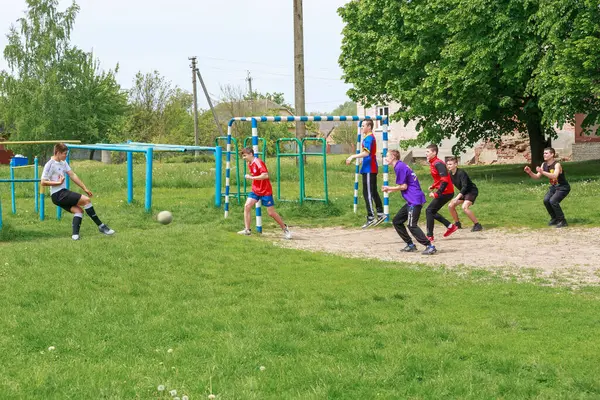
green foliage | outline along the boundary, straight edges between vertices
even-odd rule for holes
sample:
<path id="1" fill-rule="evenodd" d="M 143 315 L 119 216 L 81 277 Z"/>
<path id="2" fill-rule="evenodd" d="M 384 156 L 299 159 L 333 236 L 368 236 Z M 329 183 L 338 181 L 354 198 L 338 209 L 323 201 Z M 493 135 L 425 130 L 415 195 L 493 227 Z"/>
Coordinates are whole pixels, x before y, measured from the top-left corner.
<path id="1" fill-rule="evenodd" d="M 4 71 L 0 72 L 0 97 L 2 101 L 0 120 L 4 123 L 5 135 L 13 140 L 78 139 L 84 142 L 104 141 L 118 128 L 120 120 L 126 109 L 126 97 L 115 80 L 116 70 L 101 71 L 99 63 L 92 53 L 85 52 L 70 44 L 70 36 L 79 7 L 75 2 L 64 11 L 58 11 L 58 0 L 27 0 L 28 9 L 25 16 L 18 20 L 18 27 L 11 26 L 8 36 L 8 44 L 3 51 L 11 72 Z M 26 147 L 28 152 L 39 151 L 43 148 Z M 15 146 L 15 152 L 22 149 Z"/>
<path id="2" fill-rule="evenodd" d="M 434 142 L 453 136 L 459 139 L 454 151 L 462 150 L 482 139 L 499 140 L 502 135 L 517 132 L 529 134 L 534 162 L 539 162 L 546 138 L 556 135 L 552 124 L 572 119 L 575 112 L 598 112 L 598 85 L 600 70 L 592 66 L 600 55 L 600 46 L 592 46 L 597 41 L 598 1 L 570 2 L 578 6 L 573 8 L 561 1 L 534 1 L 508 0 L 495 1 L 465 0 L 400 1 L 392 0 L 363 0 L 349 3 L 338 10 L 344 21 L 342 52 L 339 60 L 347 82 L 355 86 L 349 92 L 350 98 L 370 105 L 394 100 L 403 106 L 392 117 L 396 120 L 418 120 L 419 143 Z M 579 54 L 583 55 L 572 70 L 570 62 Z M 579 81 L 579 77 L 587 78 L 593 85 L 588 86 Z M 583 26 L 579 33 L 569 27 L 578 26 L 580 21 Z M 563 79 L 564 69 L 571 70 Z M 568 14 L 559 11 L 569 8 Z"/>
<path id="3" fill-rule="evenodd" d="M 334 109 L 331 113 L 331 115 L 347 116 L 352 115 L 350 116 L 357 115 L 357 103 L 354 101 L 346 101 L 346 102 L 340 105 Z"/>
<path id="4" fill-rule="evenodd" d="M 160 143 L 194 145 L 193 106 L 193 95 L 175 86 L 157 71 L 144 74 L 137 72 L 133 86 L 129 93 L 130 111 L 127 117 L 123 133 L 120 141 L 129 139 L 137 141 Z"/>
<path id="5" fill-rule="evenodd" d="M 349 123 L 342 123 L 337 126 L 333 132 L 333 137 L 336 143 L 341 144 L 345 144 L 352 145 L 356 144 L 357 136 L 357 129 L 356 125 Z M 350 114 L 338 114 L 341 115 L 352 115 Z"/>

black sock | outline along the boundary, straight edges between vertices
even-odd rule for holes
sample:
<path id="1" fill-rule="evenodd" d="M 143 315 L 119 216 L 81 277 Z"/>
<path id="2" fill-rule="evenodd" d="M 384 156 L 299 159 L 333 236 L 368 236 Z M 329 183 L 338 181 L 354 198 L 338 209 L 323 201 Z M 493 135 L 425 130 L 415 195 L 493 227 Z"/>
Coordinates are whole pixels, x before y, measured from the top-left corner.
<path id="1" fill-rule="evenodd" d="M 81 223 L 82 223 L 82 219 L 83 215 L 79 213 L 76 213 L 73 218 L 72 225 L 72 229 L 73 235 L 79 235 Z"/>
<path id="2" fill-rule="evenodd" d="M 88 215 L 96 224 L 98 226 L 102 225 L 102 223 L 96 214 L 94 209 L 90 202 L 89 207 L 84 207 L 85 210 Z"/>

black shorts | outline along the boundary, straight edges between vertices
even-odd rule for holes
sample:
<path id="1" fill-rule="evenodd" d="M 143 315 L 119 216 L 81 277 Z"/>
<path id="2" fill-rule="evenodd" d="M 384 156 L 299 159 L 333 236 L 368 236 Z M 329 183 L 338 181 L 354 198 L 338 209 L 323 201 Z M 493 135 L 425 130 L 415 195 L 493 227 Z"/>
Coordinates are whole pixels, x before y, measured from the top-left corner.
<path id="1" fill-rule="evenodd" d="M 463 200 L 468 201 L 470 201 L 473 205 L 478 195 L 478 191 L 474 191 L 468 193 L 463 196 Z"/>
<path id="2" fill-rule="evenodd" d="M 76 206 L 80 199 L 82 195 L 80 193 L 74 192 L 66 189 L 62 189 L 51 196 L 53 203 L 58 206 L 71 213 L 71 207 Z"/>

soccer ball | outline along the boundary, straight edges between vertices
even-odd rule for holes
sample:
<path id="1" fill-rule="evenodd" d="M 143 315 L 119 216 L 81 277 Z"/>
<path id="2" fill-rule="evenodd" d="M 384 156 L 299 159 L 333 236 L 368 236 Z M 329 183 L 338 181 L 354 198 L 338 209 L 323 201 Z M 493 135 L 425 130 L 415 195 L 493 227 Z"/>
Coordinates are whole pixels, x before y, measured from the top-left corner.
<path id="1" fill-rule="evenodd" d="M 162 211 L 158 213 L 157 217 L 157 221 L 160 223 L 165 225 L 171 223 L 173 219 L 172 213 L 168 211 Z"/>

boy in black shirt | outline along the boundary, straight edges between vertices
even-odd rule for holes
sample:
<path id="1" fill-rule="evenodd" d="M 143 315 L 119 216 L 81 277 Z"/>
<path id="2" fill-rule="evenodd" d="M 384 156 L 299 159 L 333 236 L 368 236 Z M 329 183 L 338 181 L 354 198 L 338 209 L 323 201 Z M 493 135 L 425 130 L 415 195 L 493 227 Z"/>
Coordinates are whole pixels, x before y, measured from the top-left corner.
<path id="1" fill-rule="evenodd" d="M 450 173 L 453 184 L 460 192 L 448 205 L 449 211 L 454 220 L 454 224 L 460 228 L 462 228 L 456 209 L 457 205 L 462 204 L 462 208 L 464 212 L 474 224 L 474 225 L 471 231 L 474 232 L 482 231 L 482 226 L 478 221 L 470 207 L 474 204 L 478 194 L 478 190 L 476 186 L 471 180 L 468 175 L 464 170 L 458 168 L 458 161 L 456 157 L 450 157 L 447 161 L 447 167 Z"/>
<path id="2" fill-rule="evenodd" d="M 568 225 L 563 212 L 559 203 L 570 193 L 570 186 L 566 179 L 564 172 L 560 163 L 555 160 L 556 154 L 555 149 L 551 148 L 544 149 L 543 156 L 545 161 L 541 167 L 536 167 L 537 174 L 532 172 L 529 166 L 525 166 L 524 170 L 531 178 L 538 179 L 543 175 L 549 178 L 551 186 L 545 196 L 543 201 L 546 208 L 551 217 L 549 225 L 558 228 L 566 227 Z"/>

